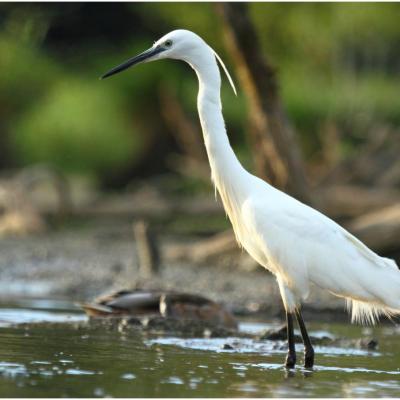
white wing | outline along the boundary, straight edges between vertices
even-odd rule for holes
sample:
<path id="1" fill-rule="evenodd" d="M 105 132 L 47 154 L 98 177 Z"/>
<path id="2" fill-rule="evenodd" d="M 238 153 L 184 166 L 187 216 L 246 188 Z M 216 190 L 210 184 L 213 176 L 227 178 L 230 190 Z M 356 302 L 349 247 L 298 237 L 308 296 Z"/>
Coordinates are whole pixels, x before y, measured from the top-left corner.
<path id="1" fill-rule="evenodd" d="M 252 196 L 244 207 L 244 216 L 249 225 L 253 227 L 259 242 L 263 247 L 270 264 L 268 268 L 278 275 L 283 276 L 288 285 L 300 293 L 308 292 L 308 280 L 338 295 L 348 297 L 371 298 L 375 296 L 371 287 L 375 284 L 374 279 L 379 279 L 381 274 L 389 270 L 399 272 L 394 261 L 379 256 L 339 225 L 316 210 L 307 206 L 279 191 L 271 191 L 268 187 L 268 193 L 253 192 Z"/>
<path id="2" fill-rule="evenodd" d="M 284 233 L 297 237 L 298 240 L 328 246 L 334 245 L 337 250 L 347 252 L 349 256 L 355 254 L 378 267 L 398 269 L 396 263 L 392 260 L 379 256 L 353 235 L 334 221 L 318 211 L 298 201 L 282 192 L 276 191 L 271 205 L 266 209 L 265 207 L 268 202 L 264 202 L 256 205 L 258 216 L 263 216 L 260 220 L 261 224 L 260 228 L 264 231 L 268 231 L 268 227 L 275 229 L 284 231 Z"/>

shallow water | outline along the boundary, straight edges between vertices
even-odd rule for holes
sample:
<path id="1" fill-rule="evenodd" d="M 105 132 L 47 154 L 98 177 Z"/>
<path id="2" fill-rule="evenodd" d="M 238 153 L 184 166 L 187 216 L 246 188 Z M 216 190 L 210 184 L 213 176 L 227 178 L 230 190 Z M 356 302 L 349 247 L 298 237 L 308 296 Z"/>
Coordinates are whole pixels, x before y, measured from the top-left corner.
<path id="1" fill-rule="evenodd" d="M 84 321 L 85 317 L 68 302 L 35 301 L 29 300 L 0 308 L 0 397 L 105 397 L 261 397 L 400 397 L 400 330 L 394 326 L 388 325 L 370 330 L 343 324 L 313 324 L 309 327 L 314 335 L 357 338 L 365 334 L 378 338 L 380 345 L 376 351 L 326 346 L 316 346 L 316 366 L 312 372 L 297 367 L 294 372 L 287 372 L 282 366 L 285 350 L 276 342 L 234 338 L 219 339 L 187 339 L 172 337 L 158 337 L 142 334 L 112 332 L 97 328 L 76 328 L 74 322 Z M 257 332 L 271 326 L 261 323 L 248 322 L 240 325 L 242 330 Z M 234 350 L 223 350 L 224 344 L 230 344 Z M 301 363 L 301 346 L 298 346 L 298 358 Z"/>

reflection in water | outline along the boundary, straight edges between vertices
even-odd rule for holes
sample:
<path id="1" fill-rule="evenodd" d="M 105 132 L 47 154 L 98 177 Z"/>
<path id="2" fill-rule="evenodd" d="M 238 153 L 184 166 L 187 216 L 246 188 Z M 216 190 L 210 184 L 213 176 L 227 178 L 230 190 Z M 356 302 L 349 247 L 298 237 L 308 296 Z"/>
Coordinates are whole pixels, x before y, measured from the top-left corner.
<path id="1" fill-rule="evenodd" d="M 192 339 L 171 337 L 153 337 L 136 333 L 110 331 L 75 325 L 72 321 L 83 321 L 82 315 L 68 311 L 66 303 L 52 311 L 51 304 L 38 302 L 34 310 L 12 308 L 0 309 L 0 319 L 3 323 L 0 330 L 0 392 L 2 397 L 103 397 L 107 396 L 122 397 L 282 397 L 400 397 L 399 370 L 400 348 L 396 328 L 375 328 L 372 333 L 380 339 L 381 349 L 372 352 L 364 350 L 325 346 L 317 346 L 317 364 L 312 372 L 299 367 L 290 372 L 282 366 L 282 353 L 286 351 L 281 343 L 241 338 Z M 362 328 L 336 325 L 331 327 L 330 335 L 356 337 L 361 335 Z M 264 328 L 265 324 L 241 324 L 253 332 Z M 327 335 L 326 328 L 316 324 L 313 328 Z M 298 356 L 301 363 L 302 346 L 298 346 Z M 46 324 L 30 324 L 40 320 L 51 322 Z M 12 326 L 15 322 L 28 324 Z"/>

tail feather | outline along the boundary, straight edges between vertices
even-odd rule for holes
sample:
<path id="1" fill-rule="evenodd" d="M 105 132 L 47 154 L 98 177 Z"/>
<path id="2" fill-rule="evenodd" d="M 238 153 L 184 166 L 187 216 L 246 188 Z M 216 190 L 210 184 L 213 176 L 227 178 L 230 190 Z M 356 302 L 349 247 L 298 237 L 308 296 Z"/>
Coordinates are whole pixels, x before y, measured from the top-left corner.
<path id="1" fill-rule="evenodd" d="M 390 318 L 400 315 L 400 271 L 395 261 L 384 257 L 379 257 L 380 264 L 386 267 L 381 269 L 373 268 L 364 268 L 365 273 L 361 276 L 358 276 L 358 280 L 359 290 L 353 292 L 354 296 L 348 295 L 346 299 L 346 305 L 351 314 L 351 321 L 366 324 L 375 324 L 381 315 Z"/>
<path id="2" fill-rule="evenodd" d="M 354 323 L 358 323 L 368 325 L 374 325 L 378 321 L 380 316 L 384 316 L 390 319 L 396 315 L 400 315 L 400 309 L 394 309 L 382 304 L 374 303 L 351 299 L 346 299 L 346 306 L 350 313 L 351 311 L 351 321 Z"/>

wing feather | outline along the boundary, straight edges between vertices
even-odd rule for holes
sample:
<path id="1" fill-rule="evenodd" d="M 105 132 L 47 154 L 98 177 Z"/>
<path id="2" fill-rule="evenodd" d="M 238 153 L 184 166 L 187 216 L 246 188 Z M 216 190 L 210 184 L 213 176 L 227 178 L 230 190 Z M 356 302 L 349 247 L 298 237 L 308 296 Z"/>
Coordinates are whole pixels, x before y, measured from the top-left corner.
<path id="1" fill-rule="evenodd" d="M 347 252 L 349 256 L 356 254 L 366 260 L 370 264 L 384 268 L 398 269 L 395 261 L 390 259 L 379 256 L 353 235 L 334 221 L 318 211 L 295 200 L 290 198 L 291 201 L 274 202 L 275 206 L 270 210 L 263 210 L 264 217 L 261 229 L 267 232 L 269 228 L 273 232 L 278 230 L 298 238 L 299 240 L 303 240 L 321 245 L 334 246 L 337 251 L 342 251 Z"/>

